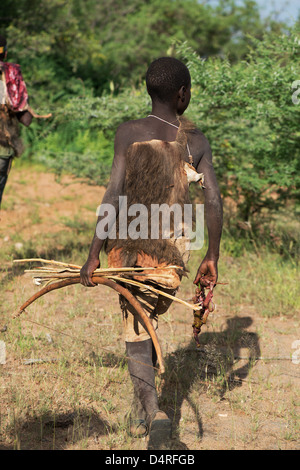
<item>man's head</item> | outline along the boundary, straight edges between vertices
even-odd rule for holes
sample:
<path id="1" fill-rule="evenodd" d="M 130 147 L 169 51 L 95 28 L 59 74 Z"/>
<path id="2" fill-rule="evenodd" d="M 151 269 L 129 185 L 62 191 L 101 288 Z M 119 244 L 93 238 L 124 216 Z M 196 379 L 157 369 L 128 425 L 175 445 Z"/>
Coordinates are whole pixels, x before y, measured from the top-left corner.
<path id="1" fill-rule="evenodd" d="M 178 92 L 183 89 L 187 90 L 190 89 L 191 79 L 188 68 L 180 61 L 172 57 L 163 57 L 153 61 L 148 68 L 146 75 L 146 84 L 148 93 L 154 101 L 157 100 L 164 102 L 172 101 Z"/>
<path id="2" fill-rule="evenodd" d="M 5 37 L 1 35 L 0 36 L 0 60 L 2 61 L 6 58 L 7 50 L 7 42 Z"/>

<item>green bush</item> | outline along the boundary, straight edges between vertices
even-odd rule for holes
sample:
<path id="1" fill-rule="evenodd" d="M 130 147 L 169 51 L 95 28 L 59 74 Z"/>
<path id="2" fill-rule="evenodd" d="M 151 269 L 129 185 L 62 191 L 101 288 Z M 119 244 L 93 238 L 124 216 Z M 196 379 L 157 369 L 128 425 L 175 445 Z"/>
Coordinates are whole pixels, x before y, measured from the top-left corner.
<path id="1" fill-rule="evenodd" d="M 237 217 L 251 224 L 259 223 L 263 210 L 275 211 L 284 206 L 289 199 L 299 202 L 300 133 L 299 129 L 300 115 L 300 105 L 292 104 L 292 83 L 300 77 L 299 52 L 299 27 L 284 35 L 266 35 L 263 41 L 252 40 L 255 44 L 255 49 L 250 52 L 246 60 L 233 65 L 228 60 L 213 58 L 203 61 L 189 48 L 184 44 L 180 49 L 181 55 L 186 61 L 190 69 L 193 81 L 193 93 L 190 114 L 209 139 L 214 155 L 215 166 L 223 195 L 232 197 L 237 204 Z"/>

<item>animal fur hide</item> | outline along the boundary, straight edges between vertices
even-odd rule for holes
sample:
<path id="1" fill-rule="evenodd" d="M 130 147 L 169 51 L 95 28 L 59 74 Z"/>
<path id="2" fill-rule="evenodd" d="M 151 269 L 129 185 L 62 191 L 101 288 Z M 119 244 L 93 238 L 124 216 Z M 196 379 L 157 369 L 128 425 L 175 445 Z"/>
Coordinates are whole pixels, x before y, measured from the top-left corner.
<path id="1" fill-rule="evenodd" d="M 109 264 L 115 266 L 132 266 L 141 265 L 142 259 L 146 259 L 149 266 L 149 257 L 153 259 L 151 265 L 173 265 L 180 266 L 184 272 L 185 268 L 182 254 L 171 239 L 163 239 L 161 219 L 159 226 L 159 235 L 157 239 L 151 238 L 151 206 L 165 204 L 169 206 L 176 204 L 181 205 L 183 215 L 183 206 L 190 203 L 187 176 L 185 169 L 185 162 L 187 138 L 187 133 L 195 127 L 188 121 L 182 120 L 175 141 L 171 142 L 156 140 L 134 143 L 129 148 L 126 159 L 125 195 L 127 196 L 127 208 L 135 204 L 143 204 L 147 209 L 147 220 L 142 220 L 140 225 L 147 224 L 149 235 L 147 239 L 132 239 L 128 237 L 124 239 L 119 238 L 119 228 L 117 219 L 117 239 L 113 240 L 109 239 L 106 244 Z M 174 227 L 174 218 L 171 217 L 170 231 L 172 235 L 179 227 Z M 128 226 L 135 217 L 128 217 Z M 180 231 L 183 236 L 183 223 Z M 176 237 L 180 236 L 180 233 L 176 232 Z"/>
<path id="2" fill-rule="evenodd" d="M 4 147 L 12 147 L 14 150 L 16 156 L 20 156 L 23 151 L 23 144 L 20 135 L 20 124 L 14 112 L 10 111 L 7 105 L 0 105 L 0 144 Z"/>

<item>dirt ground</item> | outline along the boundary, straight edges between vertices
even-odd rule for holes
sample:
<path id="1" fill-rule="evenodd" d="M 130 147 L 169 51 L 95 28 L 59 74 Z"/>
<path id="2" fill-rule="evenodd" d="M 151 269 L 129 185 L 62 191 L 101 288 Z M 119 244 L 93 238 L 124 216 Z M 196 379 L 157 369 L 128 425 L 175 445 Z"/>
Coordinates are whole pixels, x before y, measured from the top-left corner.
<path id="1" fill-rule="evenodd" d="M 238 306 L 232 311 L 225 305 L 221 287 L 215 295 L 216 309 L 203 329 L 200 339 L 201 347 L 197 349 L 192 338 L 192 311 L 175 302 L 160 322 L 159 333 L 166 369 L 164 381 L 158 379 L 161 406 L 173 420 L 173 438 L 168 448 L 179 450 L 279 450 L 300 450 L 299 403 L 300 365 L 300 321 L 297 315 L 268 318 L 261 316 L 254 305 L 244 304 L 242 297 Z M 88 304 L 81 291 L 58 293 L 44 300 L 44 308 L 60 302 L 61 318 L 75 301 L 77 309 L 91 307 L 91 312 L 85 314 L 90 321 L 90 314 L 105 332 L 114 327 L 115 344 L 112 349 L 109 333 L 102 345 L 107 348 L 103 355 L 112 386 L 103 387 L 103 401 L 86 402 L 84 396 L 79 397 L 80 409 L 76 411 L 59 397 L 62 404 L 55 418 L 55 448 L 71 450 L 83 447 L 83 437 L 78 433 L 74 440 L 75 429 L 80 416 L 80 427 L 85 430 L 84 449 L 110 449 L 147 450 L 147 439 L 136 440 L 127 438 L 120 426 L 128 403 L 124 398 L 131 387 L 127 372 L 116 357 L 125 353 L 120 336 L 121 323 L 111 319 L 111 312 L 119 312 L 118 300 L 113 292 L 106 288 L 101 289 L 90 289 Z M 19 169 L 11 173 L 5 196 L 4 210 L 0 212 L 0 251 L 17 244 L 20 249 L 30 240 L 72 229 L 65 221 L 76 220 L 93 224 L 96 220 L 95 209 L 101 201 L 105 189 L 91 186 L 64 176 L 59 183 L 52 174 Z M 34 388 L 38 382 L 40 389 L 47 386 L 37 378 L 44 373 L 47 378 L 55 371 L 55 364 L 37 364 L 28 369 L 22 356 L 15 354 L 9 346 L 6 364 L 0 365 L 2 396 L 1 413 L 2 423 L 12 407 L 12 399 L 6 384 L 14 375 L 14 386 L 18 383 L 16 377 L 20 373 L 20 388 L 24 380 Z M 6 282 L 10 267 L 7 259 L 1 266 L 2 303 L 1 308 L 2 320 L 9 321 L 10 310 L 30 296 L 33 291 L 32 282 L 19 271 Z M 49 419 L 44 419 L 43 438 L 40 437 L 40 423 L 34 412 L 34 401 L 32 398 L 31 415 L 22 418 L 19 431 L 22 449 L 53 448 L 53 416 L 48 408 Z M 16 448 L 14 437 L 6 431 L 0 437 L 0 449 Z M 194 290 L 191 280 L 186 280 L 180 292 L 180 298 L 191 299 Z M 87 372 L 80 361 L 76 373 L 76 380 L 83 380 Z M 30 319 L 42 322 L 43 318 L 37 314 L 38 308 L 32 308 Z M 94 340 L 90 324 L 85 322 L 85 337 Z M 0 340 L 13 343 L 7 332 L 1 332 Z M 75 318 L 71 328 L 83 321 L 83 317 Z M 56 316 L 51 325 L 54 330 L 60 322 Z M 44 350 L 51 356 L 51 345 L 47 345 Z M 47 333 L 37 325 L 34 331 Z M 87 348 L 89 354 L 95 354 L 93 348 Z M 109 356 L 107 351 L 113 351 L 115 356 Z M 55 332 L 48 330 L 54 338 Z"/>

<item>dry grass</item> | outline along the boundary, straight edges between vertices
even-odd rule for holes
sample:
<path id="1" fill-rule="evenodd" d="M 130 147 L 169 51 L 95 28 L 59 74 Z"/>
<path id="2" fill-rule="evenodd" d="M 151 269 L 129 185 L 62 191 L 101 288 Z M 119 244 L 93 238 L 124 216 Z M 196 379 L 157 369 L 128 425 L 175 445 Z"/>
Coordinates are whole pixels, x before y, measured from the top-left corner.
<path id="1" fill-rule="evenodd" d="M 1 407 L 0 412 L 0 449 L 80 449 L 147 450 L 147 439 L 135 440 L 127 435 L 123 419 L 131 404 L 132 392 L 122 337 L 122 328 L 117 295 L 106 286 L 87 290 L 81 284 L 50 293 L 30 306 L 27 313 L 12 321 L 11 316 L 36 289 L 31 279 L 23 275 L 24 267 L 12 266 L 11 257 L 44 256 L 77 264 L 84 263 L 96 216 L 86 207 L 94 204 L 84 196 L 89 190 L 84 186 L 58 185 L 50 175 L 39 178 L 44 186 L 47 180 L 47 192 L 40 191 L 37 177 L 33 188 L 23 185 L 22 197 L 32 200 L 39 193 L 39 199 L 29 235 L 29 223 L 22 221 L 24 232 L 18 229 L 17 203 L 18 175 L 16 171 L 11 177 L 6 208 L 1 214 L 0 248 L 2 255 L 0 303 L 1 328 L 8 326 L 0 335 L 7 348 L 6 364 L 0 366 Z M 210 317 L 200 337 L 201 348 L 197 350 L 192 337 L 192 311 L 179 304 L 173 304 L 169 312 L 161 318 L 159 331 L 166 367 L 164 381 L 157 377 L 161 406 L 173 420 L 173 439 L 170 447 L 177 450 L 226 449 L 299 449 L 299 398 L 300 366 L 291 361 L 293 341 L 299 340 L 299 305 L 297 301 L 297 271 L 295 265 L 279 263 L 277 257 L 267 254 L 260 257 L 250 254 L 238 259 L 222 255 L 220 262 L 220 280 L 230 284 L 216 287 L 214 299 L 218 308 Z M 191 279 L 184 281 L 180 294 L 181 298 L 190 300 L 194 292 Z M 71 222 L 80 214 L 86 225 L 77 230 L 75 240 Z M 191 277 L 199 260 L 199 253 L 193 253 L 190 264 Z M 278 276 L 288 277 L 288 285 L 283 296 Z M 30 219 L 31 209 L 28 203 L 22 202 L 22 212 Z M 68 224 L 56 226 L 68 211 Z M 23 246 L 21 252 L 15 249 L 16 235 Z M 53 201 L 45 216 L 43 209 L 48 199 Z M 22 177 L 27 183 L 33 176 L 24 172 Z M 59 193 L 65 196 L 58 205 Z M 51 232 L 51 225 L 57 229 Z"/>

